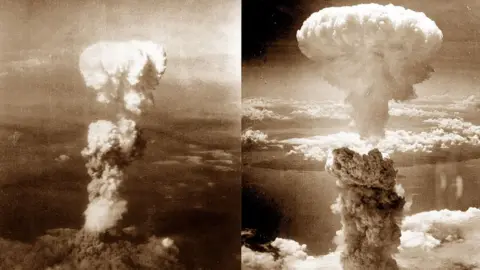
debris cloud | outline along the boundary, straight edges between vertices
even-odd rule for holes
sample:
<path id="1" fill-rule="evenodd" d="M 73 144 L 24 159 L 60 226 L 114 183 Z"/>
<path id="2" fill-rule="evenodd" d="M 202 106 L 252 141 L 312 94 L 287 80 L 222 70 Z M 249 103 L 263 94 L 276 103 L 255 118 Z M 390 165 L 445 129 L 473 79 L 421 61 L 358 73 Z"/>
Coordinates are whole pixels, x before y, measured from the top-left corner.
<path id="1" fill-rule="evenodd" d="M 135 114 L 141 114 L 144 108 L 150 104 L 153 104 L 153 91 L 159 85 L 159 81 L 163 75 L 166 69 L 167 60 L 165 51 L 163 47 L 150 41 L 145 41 L 133 40 L 124 42 L 104 41 L 96 43 L 86 48 L 80 56 L 79 63 L 80 71 L 87 87 L 95 91 L 98 102 L 109 104 L 115 102 L 123 109 Z"/>
<path id="2" fill-rule="evenodd" d="M 312 14 L 297 32 L 298 45 L 302 53 L 312 60 L 319 62 L 319 75 L 335 87 L 346 91 L 347 97 L 345 101 L 351 105 L 352 109 L 351 116 L 361 136 L 365 137 L 378 136 L 383 136 L 385 126 L 389 118 L 388 105 L 390 100 L 403 101 L 415 98 L 416 94 L 413 85 L 423 82 L 430 77 L 434 70 L 430 65 L 432 58 L 441 46 L 443 34 L 436 24 L 423 13 L 392 5 L 364 4 L 354 6 L 336 7 L 326 8 Z"/>
<path id="3" fill-rule="evenodd" d="M 86 166 L 93 181 L 88 185 L 89 204 L 84 214 L 86 219 L 84 229 L 94 233 L 102 233 L 117 226 L 123 215 L 127 210 L 127 202 L 120 196 L 125 178 L 124 168 L 142 155 L 146 142 L 141 136 L 141 132 L 132 117 L 141 115 L 147 105 L 153 103 L 153 93 L 166 69 L 166 54 L 162 47 L 150 41 L 143 41 L 134 40 L 126 42 L 99 42 L 87 47 L 80 56 L 79 67 L 87 87 L 96 91 L 98 102 L 109 104 L 113 101 L 116 101 L 117 121 L 99 120 L 89 125 L 88 145 L 82 152 L 82 156 L 88 160 Z"/>
<path id="4" fill-rule="evenodd" d="M 88 146 L 82 152 L 82 156 L 88 160 L 86 165 L 89 174 L 92 180 L 88 186 L 89 198 L 89 204 L 85 214 L 86 219 L 85 224 L 85 229 L 92 232 L 103 232 L 108 229 L 113 228 L 122 217 L 127 210 L 127 202 L 121 198 L 120 192 L 125 178 L 124 172 L 124 168 L 141 155 L 145 145 L 134 121 L 121 118 L 117 124 L 106 120 L 100 120 L 89 125 Z"/>
<path id="5" fill-rule="evenodd" d="M 340 193 L 336 203 L 332 207 L 334 212 L 341 215 L 343 243 L 339 243 L 339 247 L 342 251 L 341 262 L 344 270 L 351 270 L 364 269 L 368 270 L 383 269 L 399 269 L 393 255 L 399 249 L 401 233 L 400 226 L 403 216 L 403 208 L 405 204 L 404 191 L 402 187 L 396 184 L 396 171 L 393 166 L 393 161 L 389 159 L 384 159 L 378 149 L 373 149 L 366 155 L 361 155 L 347 148 L 339 148 L 334 150 L 326 165 L 326 170 L 336 178 Z"/>

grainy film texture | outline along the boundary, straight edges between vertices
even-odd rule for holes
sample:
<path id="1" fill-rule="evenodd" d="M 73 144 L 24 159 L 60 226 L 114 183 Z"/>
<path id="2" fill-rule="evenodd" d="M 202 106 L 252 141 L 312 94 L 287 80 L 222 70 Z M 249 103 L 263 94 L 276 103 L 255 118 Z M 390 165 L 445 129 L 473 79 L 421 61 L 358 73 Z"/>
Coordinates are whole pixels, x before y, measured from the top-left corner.
<path id="1" fill-rule="evenodd" d="M 423 1 L 403 0 L 366 2 L 349 0 L 341 1 L 245 1 L 243 5 L 242 36 L 242 269 L 342 269 L 347 270 L 372 269 L 475 269 L 480 267 L 480 257 L 476 251 L 480 245 L 478 227 L 480 223 L 479 172 L 480 101 L 478 95 L 480 5 L 475 1 Z"/>
<path id="2" fill-rule="evenodd" d="M 240 151 L 240 59 L 240 1 L 152 1 L 109 0 L 65 1 L 8 0 L 0 2 L 0 89 L 1 93 L 0 120 L 1 131 L 0 184 L 0 269 L 36 270 L 62 269 L 240 269 Z"/>

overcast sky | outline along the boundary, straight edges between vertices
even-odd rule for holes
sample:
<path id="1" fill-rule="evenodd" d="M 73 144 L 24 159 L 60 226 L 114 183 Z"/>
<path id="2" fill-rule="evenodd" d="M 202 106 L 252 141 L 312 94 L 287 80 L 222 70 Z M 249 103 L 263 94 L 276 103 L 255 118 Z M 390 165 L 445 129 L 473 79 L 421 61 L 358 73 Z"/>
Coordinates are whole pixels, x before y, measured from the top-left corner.
<path id="1" fill-rule="evenodd" d="M 243 54 L 243 96 L 260 95 L 285 96 L 291 97 L 323 99 L 327 97 L 335 98 L 342 96 L 337 93 L 332 94 L 332 88 L 319 81 L 314 71 L 309 67 L 305 57 L 299 52 L 295 35 L 303 22 L 310 14 L 328 6 L 342 6 L 373 2 L 383 4 L 390 4 L 401 5 L 414 10 L 422 12 L 435 21 L 444 34 L 444 40 L 442 48 L 433 64 L 437 71 L 431 81 L 418 86 L 419 93 L 430 94 L 449 91 L 453 94 L 473 94 L 479 92 L 480 78 L 476 76 L 480 69 L 480 1 L 472 0 L 390 0 L 370 1 L 346 0 L 314 0 L 310 1 L 302 0 L 281 0 L 279 4 L 269 1 L 243 0 L 251 6 L 243 12 L 243 19 L 250 18 L 249 23 L 250 27 L 243 27 L 243 47 L 250 49 Z M 263 36 L 252 35 L 255 24 Z M 264 2 L 271 5 L 260 4 Z"/>

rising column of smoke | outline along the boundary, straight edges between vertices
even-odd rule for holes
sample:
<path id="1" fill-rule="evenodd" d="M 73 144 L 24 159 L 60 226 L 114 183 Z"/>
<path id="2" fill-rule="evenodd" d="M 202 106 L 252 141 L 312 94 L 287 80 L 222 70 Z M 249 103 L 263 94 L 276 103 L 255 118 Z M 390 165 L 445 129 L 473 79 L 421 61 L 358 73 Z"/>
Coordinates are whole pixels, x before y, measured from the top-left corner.
<path id="1" fill-rule="evenodd" d="M 443 34 L 436 24 L 423 13 L 413 11 L 399 6 L 372 4 L 362 4 L 357 6 L 334 7 L 326 8 L 311 15 L 297 32 L 298 45 L 302 53 L 309 58 L 319 63 L 319 76 L 340 89 L 346 91 L 347 97 L 345 101 L 350 104 L 352 108 L 351 117 L 362 137 L 383 136 L 385 127 L 388 120 L 388 100 L 403 101 L 417 97 L 413 86 L 429 78 L 434 70 L 429 64 L 433 55 L 439 50 L 443 38 Z"/>
<path id="2" fill-rule="evenodd" d="M 145 145 L 135 121 L 127 118 L 129 114 L 140 116 L 146 106 L 153 103 L 153 96 L 152 92 L 157 86 L 166 66 L 166 56 L 163 48 L 149 41 L 130 41 L 128 42 L 101 42 L 91 45 L 81 54 L 79 64 L 81 73 L 88 88 L 93 89 L 97 95 L 97 101 L 108 104 L 115 102 L 118 115 L 117 123 L 107 120 L 100 120 L 90 124 L 88 134 L 88 146 L 82 151 L 82 155 L 88 160 L 86 166 L 92 179 L 88 186 L 89 204 L 85 212 L 85 219 L 84 229 L 89 232 L 100 233 L 116 226 L 118 222 L 127 210 L 127 202 L 121 198 L 120 194 L 125 177 L 124 168 L 141 155 Z"/>
<path id="3" fill-rule="evenodd" d="M 399 269 L 392 255 L 396 252 L 400 242 L 401 231 L 400 226 L 403 215 L 403 208 L 405 204 L 404 192 L 401 186 L 396 184 L 396 171 L 393 166 L 393 161 L 389 159 L 383 159 L 382 155 L 378 149 L 373 149 L 366 155 L 361 155 L 347 148 L 341 148 L 333 150 L 325 169 L 336 178 L 340 193 L 336 203 L 332 207 L 334 212 L 341 215 L 343 240 L 339 247 L 342 251 L 341 260 L 344 270 L 356 270 L 360 269 L 371 270 L 386 269 L 390 270 Z"/>
<path id="4" fill-rule="evenodd" d="M 92 179 L 87 188 L 89 195 L 89 204 L 85 212 L 86 218 L 84 228 L 89 231 L 94 232 L 102 232 L 115 226 L 122 216 L 127 210 L 127 202 L 120 195 L 122 185 L 125 179 L 124 168 L 141 155 L 145 145 L 134 121 L 123 118 L 116 123 L 105 120 L 100 120 L 90 124 L 88 134 L 88 145 L 81 153 L 83 157 L 87 159 L 87 165 L 88 173 Z"/>

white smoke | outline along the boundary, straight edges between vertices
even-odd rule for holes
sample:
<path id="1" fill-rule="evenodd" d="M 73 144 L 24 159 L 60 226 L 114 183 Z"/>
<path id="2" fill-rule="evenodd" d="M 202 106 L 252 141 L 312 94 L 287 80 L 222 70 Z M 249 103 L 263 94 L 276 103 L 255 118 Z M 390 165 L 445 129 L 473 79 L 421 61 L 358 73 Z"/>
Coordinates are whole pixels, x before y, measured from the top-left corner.
<path id="1" fill-rule="evenodd" d="M 105 120 L 100 120 L 90 125 L 88 135 L 88 146 L 82 151 L 82 155 L 88 160 L 87 164 L 88 172 L 92 179 L 88 186 L 89 198 L 89 204 L 85 212 L 85 221 L 84 230 L 100 233 L 116 226 L 118 222 L 127 210 L 127 202 L 121 198 L 121 188 L 125 179 L 124 168 L 141 155 L 144 148 L 145 143 L 135 122 L 126 118 L 128 112 L 138 115 L 142 113 L 146 103 L 153 103 L 153 93 L 166 69 L 166 54 L 162 47 L 150 41 L 141 41 L 134 40 L 126 42 L 99 42 L 87 47 L 80 56 L 79 63 L 80 71 L 87 87 L 97 91 L 97 101 L 108 104 L 115 100 L 121 107 L 119 119 L 116 123 Z"/>
<path id="2" fill-rule="evenodd" d="M 84 79 L 86 86 L 96 91 L 98 101 L 102 103 L 110 103 L 114 101 L 121 103 L 123 108 L 136 114 L 140 114 L 144 106 L 153 103 L 153 96 L 152 92 L 158 85 L 160 80 L 166 69 L 166 54 L 164 48 L 150 41 L 141 41 L 133 40 L 126 42 L 98 42 L 86 48 L 80 56 L 79 63 L 80 71 Z"/>
<path id="3" fill-rule="evenodd" d="M 91 232 L 102 232 L 114 227 L 127 210 L 127 202 L 122 198 L 120 193 L 125 177 L 123 169 L 139 155 L 142 151 L 139 134 L 134 121 L 125 119 L 121 119 L 116 124 L 109 121 L 101 120 L 90 124 L 88 134 L 88 145 L 82 152 L 82 156 L 88 160 L 87 167 L 92 180 L 88 186 L 89 198 L 89 204 L 85 212 L 85 223 L 84 228 Z"/>
<path id="4" fill-rule="evenodd" d="M 357 6 L 334 7 L 326 8 L 311 15 L 303 24 L 297 35 L 298 45 L 303 54 L 313 60 L 320 62 L 319 74 L 327 81 L 333 85 L 347 92 L 347 101 L 353 108 L 351 115 L 362 136 L 381 135 L 388 119 L 388 101 L 393 100 L 406 100 L 416 97 L 413 85 L 421 82 L 429 78 L 434 70 L 428 64 L 432 56 L 439 50 L 444 36 L 438 26 L 424 14 L 393 5 L 362 4 Z"/>

